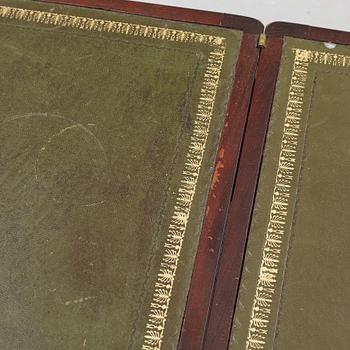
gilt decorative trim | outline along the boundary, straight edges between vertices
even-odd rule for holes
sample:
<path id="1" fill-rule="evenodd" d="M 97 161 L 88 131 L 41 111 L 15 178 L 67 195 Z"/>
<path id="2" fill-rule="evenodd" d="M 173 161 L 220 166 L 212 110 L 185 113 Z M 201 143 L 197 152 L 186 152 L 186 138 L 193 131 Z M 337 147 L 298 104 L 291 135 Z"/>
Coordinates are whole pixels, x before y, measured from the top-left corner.
<path id="1" fill-rule="evenodd" d="M 217 48 L 210 53 L 209 57 L 196 118 L 182 178 L 180 187 L 178 191 L 175 209 L 170 225 L 160 271 L 156 285 L 156 289 L 151 306 L 151 310 L 149 322 L 147 325 L 147 333 L 145 337 L 145 344 L 141 350 L 160 350 L 175 277 L 182 248 L 189 218 L 203 159 L 210 127 L 216 96 L 217 89 L 219 82 L 225 52 L 225 48 Z"/>
<path id="2" fill-rule="evenodd" d="M 0 17 L 20 21 L 31 22 L 59 27 L 67 27 L 79 30 L 114 33 L 131 37 L 142 37 L 154 40 L 165 40 L 175 42 L 204 44 L 210 47 L 208 59 L 192 134 L 180 185 L 177 194 L 176 203 L 171 220 L 155 287 L 143 341 L 142 350 L 161 350 L 163 338 L 174 285 L 189 218 L 205 151 L 223 64 L 226 48 L 225 38 L 216 36 L 168 28 L 90 18 L 19 8 L 0 6 Z"/>
<path id="3" fill-rule="evenodd" d="M 281 282 L 283 265 L 281 251 L 287 239 L 287 223 L 291 218 L 290 208 L 292 204 L 292 194 L 296 192 L 295 184 L 297 175 L 296 166 L 299 157 L 298 146 L 301 140 L 301 124 L 304 113 L 304 98 L 310 63 L 342 67 L 350 67 L 350 57 L 337 54 L 299 49 L 293 49 L 295 54 L 285 118 L 277 171 L 269 216 L 269 220 L 266 232 L 261 263 L 254 298 L 249 324 L 246 346 L 246 350 L 266 350 L 266 340 L 272 330 L 271 325 L 272 305 L 277 297 L 276 292 L 277 287 Z"/>
<path id="4" fill-rule="evenodd" d="M 206 44 L 213 46 L 220 46 L 224 44 L 224 38 L 210 35 L 168 28 L 159 27 L 108 20 L 98 19 L 48 12 L 18 8 L 4 6 L 0 6 L 0 18 L 5 18 L 23 21 L 32 22 L 60 27 L 66 27 L 88 31 L 108 32 L 124 34 L 130 36 L 138 36 L 146 38 L 181 42 Z"/>

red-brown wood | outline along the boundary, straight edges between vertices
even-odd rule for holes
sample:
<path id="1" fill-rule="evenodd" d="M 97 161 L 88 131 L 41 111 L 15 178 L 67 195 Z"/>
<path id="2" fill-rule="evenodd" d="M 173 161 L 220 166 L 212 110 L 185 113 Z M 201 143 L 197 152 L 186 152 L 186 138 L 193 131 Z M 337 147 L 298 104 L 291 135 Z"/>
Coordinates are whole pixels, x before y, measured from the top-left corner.
<path id="1" fill-rule="evenodd" d="M 259 175 L 266 134 L 278 75 L 284 37 L 288 36 L 311 40 L 341 44 L 350 44 L 350 33 L 284 22 L 276 22 L 269 25 L 266 29 L 268 41 L 267 47 L 262 49 L 262 53 L 260 58 L 248 121 L 234 191 L 223 242 L 223 249 L 217 273 L 207 328 L 204 341 L 203 350 L 226 350 L 229 342 L 233 317 L 236 303 L 247 239 L 255 197 L 256 188 Z"/>
<path id="2" fill-rule="evenodd" d="M 195 10 L 169 6 L 160 5 L 124 0 L 40 0 L 38 1 L 81 6 L 128 13 L 132 14 L 141 15 L 157 18 L 201 24 L 218 26 L 241 30 L 247 33 L 259 34 L 263 31 L 264 27 L 258 20 L 247 17 L 206 11 Z"/>
<path id="3" fill-rule="evenodd" d="M 288 36 L 300 38 L 309 40 L 313 40 L 325 42 L 329 42 L 346 45 L 350 43 L 350 32 L 340 31 L 304 25 L 285 22 L 274 22 L 267 26 L 266 31 L 267 35 L 271 37 L 279 37 Z"/>
<path id="4" fill-rule="evenodd" d="M 201 348 L 207 323 L 210 303 L 219 259 L 222 247 L 222 242 L 228 209 L 230 202 L 235 175 L 240 153 L 241 147 L 255 74 L 258 58 L 257 35 L 244 34 L 239 58 L 237 64 L 230 106 L 228 112 L 219 150 L 215 173 L 213 179 L 208 201 L 207 212 L 205 217 L 195 264 L 179 345 L 179 349 L 184 350 Z"/>
<path id="5" fill-rule="evenodd" d="M 211 306 L 210 317 L 203 347 L 204 350 L 226 350 L 229 342 L 232 322 L 237 296 L 250 221 L 254 201 L 257 182 L 259 175 L 266 134 L 279 68 L 283 42 L 282 38 L 270 38 L 266 48 L 262 49 L 257 72 L 251 107 L 249 114 L 236 181 L 223 242 L 223 249 Z"/>

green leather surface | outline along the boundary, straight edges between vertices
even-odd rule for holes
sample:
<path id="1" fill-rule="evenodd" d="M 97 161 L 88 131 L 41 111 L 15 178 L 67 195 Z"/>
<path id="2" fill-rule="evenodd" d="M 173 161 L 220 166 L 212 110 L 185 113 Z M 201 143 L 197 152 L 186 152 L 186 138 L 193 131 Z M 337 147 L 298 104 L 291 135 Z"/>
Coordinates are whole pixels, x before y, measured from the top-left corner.
<path id="1" fill-rule="evenodd" d="M 202 43 L 154 39 L 145 37 L 71 28 L 10 18 L 0 18 L 0 146 L 0 256 L 0 349 L 18 350 L 141 349 L 164 248 L 193 132 L 211 47 Z M 162 27 L 222 37 L 226 40 L 226 52 L 218 85 L 210 129 L 177 270 L 161 349 L 176 349 L 181 324 L 218 144 L 230 94 L 235 65 L 242 33 L 233 30 L 163 21 L 136 16 L 23 1 L 1 0 L 0 5 L 26 8 L 50 12 Z M 158 342 L 148 349 L 158 349 Z"/>
<path id="2" fill-rule="evenodd" d="M 286 38 L 284 48 L 263 163 L 245 261 L 243 274 L 232 332 L 230 350 L 253 349 L 298 350 L 347 350 L 350 343 L 350 292 L 349 275 L 350 253 L 349 217 L 350 173 L 350 99 L 350 48 L 339 45 L 330 51 L 322 43 Z M 277 171 L 283 165 L 291 175 L 290 189 L 287 206 L 280 203 L 281 193 L 273 197 Z M 290 134 L 282 136 L 286 131 L 285 117 L 287 108 L 301 117 L 297 140 Z M 293 138 L 289 145 L 294 163 L 281 158 L 281 142 L 286 137 Z M 313 57 L 313 62 L 293 67 L 295 56 L 294 48 L 301 49 L 301 55 Z M 274 231 L 268 232 L 271 210 L 278 210 L 272 216 L 277 223 Z M 307 66 L 304 94 L 301 99 L 302 71 Z M 264 272 L 265 285 L 257 283 Z M 276 234 L 277 229 L 283 232 L 280 236 Z M 285 210 L 286 216 L 280 215 Z"/>

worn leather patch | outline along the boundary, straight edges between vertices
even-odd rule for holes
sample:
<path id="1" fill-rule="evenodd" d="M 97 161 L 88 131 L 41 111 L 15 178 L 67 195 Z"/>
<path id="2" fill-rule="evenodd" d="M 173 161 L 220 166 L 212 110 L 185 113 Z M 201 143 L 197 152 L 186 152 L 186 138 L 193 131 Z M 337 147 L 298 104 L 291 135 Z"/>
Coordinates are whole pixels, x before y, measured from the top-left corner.
<path id="1" fill-rule="evenodd" d="M 350 47 L 339 45 L 331 49 L 322 43 L 290 38 L 286 38 L 266 146 L 244 266 L 244 270 L 233 328 L 230 349 L 282 349 L 294 350 L 347 349 L 349 342 L 349 278 L 348 265 L 350 260 L 349 245 L 349 216 L 347 212 L 349 193 L 350 158 L 349 150 Z"/>
<path id="2" fill-rule="evenodd" d="M 0 349 L 143 349 L 176 348 L 217 149 L 229 99 L 241 37 L 240 32 L 212 27 L 171 22 L 121 14 L 25 1 L 1 1 L 0 6 L 0 96 L 0 199 L 1 253 L 0 282 Z"/>

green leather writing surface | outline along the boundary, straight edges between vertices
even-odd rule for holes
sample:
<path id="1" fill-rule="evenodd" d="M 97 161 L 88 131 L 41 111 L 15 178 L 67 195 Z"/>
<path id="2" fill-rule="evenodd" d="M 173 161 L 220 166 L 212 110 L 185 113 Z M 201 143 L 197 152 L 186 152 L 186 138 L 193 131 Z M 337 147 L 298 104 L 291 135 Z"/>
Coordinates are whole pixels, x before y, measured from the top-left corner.
<path id="1" fill-rule="evenodd" d="M 0 125 L 0 225 L 1 229 L 0 306 L 0 348 L 13 350 L 70 349 L 172 349 L 176 348 L 218 144 L 227 108 L 241 37 L 241 32 L 213 27 L 171 22 L 121 14 L 25 1 L 1 1 L 0 6 Z"/>
<path id="2" fill-rule="evenodd" d="M 349 141 L 350 115 L 350 47 L 338 45 L 335 49 L 327 49 L 323 43 L 286 38 L 284 48 L 263 163 L 245 261 L 243 274 L 232 332 L 230 350 L 242 349 L 313 350 L 348 349 L 350 341 L 349 265 L 350 261 L 349 208 L 350 145 Z"/>

